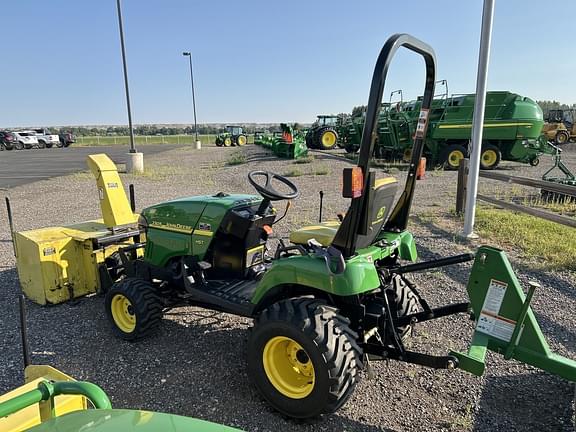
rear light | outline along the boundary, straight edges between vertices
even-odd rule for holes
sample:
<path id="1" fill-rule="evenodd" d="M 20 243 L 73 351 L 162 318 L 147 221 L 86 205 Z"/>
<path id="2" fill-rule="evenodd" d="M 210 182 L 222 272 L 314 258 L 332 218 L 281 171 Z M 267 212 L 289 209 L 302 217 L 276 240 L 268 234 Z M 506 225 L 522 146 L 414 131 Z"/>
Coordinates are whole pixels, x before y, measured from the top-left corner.
<path id="1" fill-rule="evenodd" d="M 356 167 L 352 168 L 345 168 L 343 172 L 343 194 L 342 192 L 344 198 L 357 198 L 361 196 L 363 191 L 364 184 L 363 173 L 361 167 Z"/>

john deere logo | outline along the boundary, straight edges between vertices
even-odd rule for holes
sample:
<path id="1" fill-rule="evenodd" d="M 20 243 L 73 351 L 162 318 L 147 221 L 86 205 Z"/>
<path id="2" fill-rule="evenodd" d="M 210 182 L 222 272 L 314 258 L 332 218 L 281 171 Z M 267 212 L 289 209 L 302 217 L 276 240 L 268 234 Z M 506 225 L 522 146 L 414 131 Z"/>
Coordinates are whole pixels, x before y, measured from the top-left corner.
<path id="1" fill-rule="evenodd" d="M 375 218 L 379 219 L 383 218 L 385 213 L 386 207 L 381 207 L 377 214 L 377 217 Z"/>

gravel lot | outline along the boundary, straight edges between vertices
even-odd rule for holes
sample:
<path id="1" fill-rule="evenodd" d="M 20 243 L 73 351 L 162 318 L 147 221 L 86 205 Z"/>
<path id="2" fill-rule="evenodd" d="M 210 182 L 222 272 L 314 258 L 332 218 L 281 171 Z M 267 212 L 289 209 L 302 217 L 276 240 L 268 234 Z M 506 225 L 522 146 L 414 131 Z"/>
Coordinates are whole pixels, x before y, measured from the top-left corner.
<path id="1" fill-rule="evenodd" d="M 34 363 L 48 363 L 79 379 L 92 381 L 106 389 L 115 407 L 128 407 L 170 412 L 218 422 L 250 431 L 428 431 L 451 430 L 478 431 L 574 431 L 575 385 L 514 361 L 506 361 L 494 354 L 488 354 L 486 375 L 480 379 L 461 371 L 437 371 L 397 362 L 374 363 L 375 378 L 364 376 L 351 399 L 338 413 L 310 422 L 294 422 L 274 413 L 259 397 L 246 376 L 243 351 L 249 320 L 190 307 L 170 311 L 155 336 L 134 344 L 114 339 L 105 318 L 102 299 L 94 297 L 59 306 L 42 307 L 29 303 L 28 323 Z M 314 163 L 300 164 L 276 159 L 257 146 L 249 146 L 242 149 L 208 147 L 199 152 L 185 147 L 146 158 L 149 171 L 142 176 L 123 175 L 124 184 L 135 183 L 138 209 L 171 198 L 202 193 L 252 191 L 245 176 L 249 170 L 264 169 L 283 174 L 296 169 L 305 174 L 292 179 L 302 189 L 286 220 L 277 225 L 277 235 L 285 236 L 291 228 L 314 222 L 318 214 L 318 190 L 325 190 L 324 216 L 346 210 L 346 201 L 339 196 L 340 172 L 350 162 L 325 153 L 316 153 Z M 17 230 L 74 222 L 100 217 L 94 179 L 88 174 L 77 174 L 38 182 L 8 190 L 12 202 Z M 415 233 L 421 260 L 472 251 L 480 244 L 498 244 L 498 238 L 481 239 L 473 245 L 459 239 L 460 225 L 446 217 L 455 202 L 456 172 L 431 172 L 418 185 L 410 229 Z M 576 275 L 533 269 L 534 265 L 515 251 L 507 249 L 521 283 L 536 278 L 542 285 L 532 305 L 552 349 L 576 359 Z M 18 283 L 7 222 L 0 225 L 0 308 L 3 312 L 0 322 L 0 393 L 20 384 L 23 379 L 17 312 Z M 444 354 L 450 349 L 465 350 L 472 331 L 472 323 L 464 315 L 442 319 L 419 325 L 410 346 L 433 353 Z M 432 306 L 466 300 L 465 287 L 470 265 L 458 265 L 451 268 L 413 276 Z M 501 171 L 538 178 L 552 163 L 545 156 L 538 168 L 504 162 Z M 226 167 L 226 161 L 237 152 L 246 154 L 247 163 Z M 576 169 L 576 150 L 566 151 L 565 162 Z M 481 191 L 493 192 L 495 185 L 482 179 Z M 393 174 L 403 181 L 405 173 L 400 171 Z"/>

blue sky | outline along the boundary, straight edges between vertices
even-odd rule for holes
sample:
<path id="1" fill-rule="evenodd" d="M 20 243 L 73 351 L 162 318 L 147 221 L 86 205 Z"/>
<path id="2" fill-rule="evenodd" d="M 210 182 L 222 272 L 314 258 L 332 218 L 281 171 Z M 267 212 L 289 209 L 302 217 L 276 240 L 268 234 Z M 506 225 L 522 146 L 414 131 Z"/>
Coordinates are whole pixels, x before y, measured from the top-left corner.
<path id="1" fill-rule="evenodd" d="M 198 122 L 272 122 L 289 121 L 310 122 L 320 113 L 350 112 L 353 106 L 366 103 L 374 62 L 383 43 L 393 33 L 408 32 L 432 45 L 437 55 L 439 79 L 448 79 L 450 93 L 474 92 L 475 86 L 482 6 L 482 0 L 408 1 L 252 1 L 122 0 L 134 123 L 191 123 L 192 117 L 189 69 L 181 51 L 193 51 Z M 3 3 L 0 33 L 2 48 L 0 126 L 110 124 L 127 124 L 115 0 L 84 1 L 60 0 L 21 0 Z M 516 0 L 497 0 L 489 78 L 489 90 L 508 90 L 536 99 L 554 99 L 566 103 L 576 102 L 576 86 L 573 79 L 576 68 L 576 59 L 555 31 L 546 29 L 544 2 Z M 423 83 L 423 65 L 419 58 L 409 53 L 401 53 L 392 65 L 385 94 L 402 87 L 406 99 L 421 94 Z M 566 17 L 576 16 L 576 1 L 560 0 L 553 9 Z"/>

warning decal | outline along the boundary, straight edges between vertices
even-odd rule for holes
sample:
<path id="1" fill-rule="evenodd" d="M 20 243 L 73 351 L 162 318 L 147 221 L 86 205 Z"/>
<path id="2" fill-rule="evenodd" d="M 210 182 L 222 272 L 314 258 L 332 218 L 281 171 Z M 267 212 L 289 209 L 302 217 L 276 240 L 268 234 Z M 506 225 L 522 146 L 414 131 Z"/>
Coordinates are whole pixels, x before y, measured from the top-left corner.
<path id="1" fill-rule="evenodd" d="M 419 117 L 414 136 L 415 140 L 417 138 L 422 139 L 424 138 L 427 126 L 428 116 L 429 110 L 427 109 L 421 109 L 419 116 Z"/>
<path id="2" fill-rule="evenodd" d="M 512 336 L 516 322 L 507 318 L 499 316 L 500 307 L 501 307 L 508 284 L 492 279 L 489 286 L 484 302 L 483 307 L 477 322 L 476 330 L 499 339 L 509 342 Z"/>

